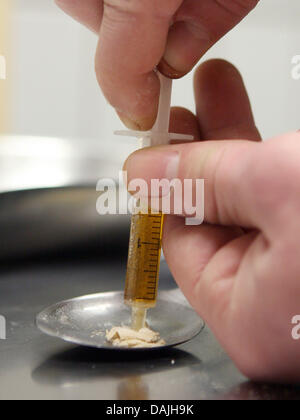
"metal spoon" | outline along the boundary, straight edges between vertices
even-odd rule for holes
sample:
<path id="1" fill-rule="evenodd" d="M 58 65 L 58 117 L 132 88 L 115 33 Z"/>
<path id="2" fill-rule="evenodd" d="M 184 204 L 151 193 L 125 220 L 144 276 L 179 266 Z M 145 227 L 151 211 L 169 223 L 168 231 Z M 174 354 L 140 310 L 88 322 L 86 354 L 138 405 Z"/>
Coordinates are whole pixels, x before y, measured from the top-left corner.
<path id="1" fill-rule="evenodd" d="M 151 348 L 139 348 L 127 349 L 115 347 L 106 341 L 105 332 L 117 325 L 130 325 L 131 312 L 123 301 L 123 292 L 117 292 L 103 293 L 81 297 L 58 303 L 41 312 L 37 317 L 36 322 L 39 329 L 46 334 L 79 345 L 117 351 L 155 351 L 185 343 L 200 333 L 204 327 L 204 322 L 188 304 L 179 289 L 168 291 L 161 292 L 155 308 L 149 311 L 147 321 L 151 329 L 159 332 L 166 344 L 162 346 Z"/>

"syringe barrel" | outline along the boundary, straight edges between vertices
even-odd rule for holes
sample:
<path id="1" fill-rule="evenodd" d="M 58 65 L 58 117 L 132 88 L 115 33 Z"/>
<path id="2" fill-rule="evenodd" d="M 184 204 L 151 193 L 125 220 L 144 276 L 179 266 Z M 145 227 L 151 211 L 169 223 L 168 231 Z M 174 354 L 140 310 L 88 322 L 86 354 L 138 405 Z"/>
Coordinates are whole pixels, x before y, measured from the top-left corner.
<path id="1" fill-rule="evenodd" d="M 161 245 L 164 219 L 164 215 L 160 213 L 152 214 L 149 209 L 149 214 L 144 214 L 140 213 L 132 216 L 128 261 L 126 282 L 125 291 L 125 303 L 131 307 L 150 308 L 154 307 L 156 304 L 159 276 L 161 253 Z"/>

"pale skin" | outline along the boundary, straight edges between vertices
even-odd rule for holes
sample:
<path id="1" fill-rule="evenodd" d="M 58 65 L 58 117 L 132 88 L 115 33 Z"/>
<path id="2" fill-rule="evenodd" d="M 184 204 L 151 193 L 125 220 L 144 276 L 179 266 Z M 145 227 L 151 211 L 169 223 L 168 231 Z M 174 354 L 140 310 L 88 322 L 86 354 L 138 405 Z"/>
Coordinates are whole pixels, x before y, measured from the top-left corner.
<path id="1" fill-rule="evenodd" d="M 202 316 L 239 369 L 251 379 L 281 382 L 300 382 L 300 341 L 292 338 L 292 318 L 300 313 L 300 269 L 299 246 L 300 226 L 300 197 L 298 184 L 300 177 L 300 132 L 278 136 L 263 143 L 256 127 L 247 93 L 241 75 L 231 64 L 221 60 L 212 60 L 201 65 L 195 72 L 195 85 L 196 115 L 182 108 L 172 109 L 171 131 L 192 134 L 198 140 L 191 144 L 173 145 L 139 151 L 130 156 L 125 165 L 129 178 L 143 178 L 149 183 L 156 178 L 205 179 L 205 224 L 186 228 L 184 216 L 167 216 L 163 242 L 165 256 L 176 281 L 197 312 Z M 171 76 L 181 76 L 191 69 L 211 45 L 235 25 L 256 5 L 257 1 L 236 0 L 170 1 L 152 1 L 148 11 L 149 1 L 119 1 L 77 0 L 58 0 L 59 6 L 101 35 L 96 61 L 98 78 L 105 94 L 122 116 L 128 124 L 128 115 L 141 128 L 151 127 L 151 114 L 156 112 L 158 89 L 153 68 L 165 58 L 161 70 Z M 123 35 L 126 40 L 121 48 L 128 48 L 128 62 L 118 65 L 118 44 Z M 142 21 L 147 28 L 147 35 L 140 41 L 142 25 L 133 30 L 127 29 L 131 14 L 135 22 Z M 171 17 L 186 16 L 187 9 L 190 13 L 187 24 L 180 24 L 170 28 Z M 107 10 L 108 18 L 112 8 L 121 17 L 121 28 L 118 33 L 120 19 L 114 18 L 111 28 L 102 11 Z M 207 5 L 205 22 L 199 10 L 203 4 Z M 162 31 L 153 29 L 156 19 L 160 19 Z M 124 12 L 121 3 L 133 8 Z M 125 66 L 127 75 L 117 73 Z M 110 76 L 108 70 L 113 63 L 115 68 Z M 137 3 L 143 5 L 142 9 L 134 9 Z M 163 31 L 165 19 L 168 23 Z M 142 98 L 143 104 L 135 99 Z"/>

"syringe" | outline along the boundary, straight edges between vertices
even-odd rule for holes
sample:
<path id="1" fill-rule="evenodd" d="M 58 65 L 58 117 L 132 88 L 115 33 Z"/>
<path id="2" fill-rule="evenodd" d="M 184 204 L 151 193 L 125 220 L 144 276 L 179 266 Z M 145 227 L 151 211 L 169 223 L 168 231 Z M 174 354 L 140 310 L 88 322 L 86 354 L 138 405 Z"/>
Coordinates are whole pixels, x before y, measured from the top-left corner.
<path id="1" fill-rule="evenodd" d="M 157 298 L 161 252 L 161 245 L 163 229 L 164 217 L 162 213 L 154 213 L 145 208 L 145 212 L 140 212 L 132 215 L 127 272 L 124 299 L 126 304 L 132 308 L 132 329 L 139 330 L 145 326 L 146 320 L 147 310 L 151 308 L 155 307 Z M 172 81 L 160 74 L 159 75 L 161 86 L 158 116 L 156 123 L 151 132 L 133 132 L 121 131 L 116 134 L 140 138 L 141 148 L 158 145 L 168 144 L 170 139 L 183 140 L 193 140 L 192 136 L 177 134 L 169 134 L 170 113 L 171 109 Z"/>
<path id="2" fill-rule="evenodd" d="M 164 216 L 161 214 L 144 214 L 140 213 L 132 216 L 128 262 L 124 299 L 126 304 L 132 308 L 132 329 L 139 330 L 145 326 L 147 310 L 154 307 L 156 303 L 158 285 L 161 254 L 161 244 Z"/>

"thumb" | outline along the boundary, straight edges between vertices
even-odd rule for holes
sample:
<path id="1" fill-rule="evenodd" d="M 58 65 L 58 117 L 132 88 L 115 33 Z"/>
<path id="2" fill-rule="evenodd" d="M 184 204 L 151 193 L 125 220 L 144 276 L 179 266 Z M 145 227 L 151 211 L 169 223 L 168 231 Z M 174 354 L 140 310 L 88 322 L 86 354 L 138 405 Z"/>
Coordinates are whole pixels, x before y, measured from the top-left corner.
<path id="1" fill-rule="evenodd" d="M 156 120 L 160 87 L 159 79 L 153 70 L 160 61 L 164 53 L 168 32 L 173 15 L 184 0 L 133 0 L 129 1 L 119 0 L 104 0 L 103 18 L 99 36 L 99 42 L 96 57 L 96 72 L 99 83 L 107 99 L 116 110 L 125 124 L 132 129 L 145 131 L 153 127 Z"/>
<path id="2" fill-rule="evenodd" d="M 147 182 L 149 195 L 154 195 L 150 188 L 154 186 L 152 181 L 166 179 L 170 181 L 178 178 L 184 187 L 184 180 L 204 180 L 205 190 L 204 198 L 205 222 L 210 223 L 230 226 L 235 225 L 251 228 L 261 228 L 265 221 L 264 214 L 256 201 L 256 193 L 258 177 L 253 175 L 256 170 L 259 157 L 263 156 L 264 144 L 247 141 L 235 141 L 219 141 L 199 142 L 182 145 L 171 145 L 140 150 L 131 155 L 126 162 L 124 169 L 127 173 L 129 182 L 134 179 L 141 179 Z M 196 187 L 193 182 L 193 189 Z M 183 187 L 183 196 L 185 192 Z"/>

